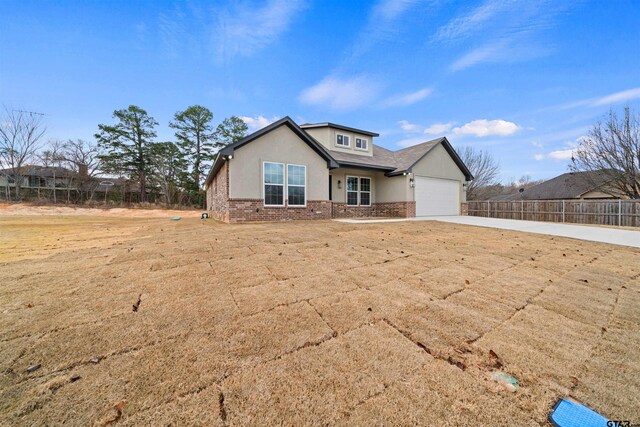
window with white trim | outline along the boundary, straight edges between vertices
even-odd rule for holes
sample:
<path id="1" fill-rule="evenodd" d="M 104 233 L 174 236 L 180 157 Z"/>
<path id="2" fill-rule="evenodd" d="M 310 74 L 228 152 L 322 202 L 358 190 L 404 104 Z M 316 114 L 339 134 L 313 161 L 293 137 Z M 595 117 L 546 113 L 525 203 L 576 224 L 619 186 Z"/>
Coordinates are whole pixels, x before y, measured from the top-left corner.
<path id="1" fill-rule="evenodd" d="M 371 178 L 365 177 L 346 176 L 346 187 L 347 205 L 352 206 L 371 206 Z"/>
<path id="2" fill-rule="evenodd" d="M 281 207 L 285 206 L 296 207 L 306 207 L 306 166 L 302 165 L 288 164 L 272 162 L 263 162 L 263 180 L 264 206 L 273 206 Z"/>
<path id="3" fill-rule="evenodd" d="M 337 146 L 348 147 L 350 146 L 350 138 L 348 135 L 338 134 L 336 136 L 336 144 Z"/>
<path id="4" fill-rule="evenodd" d="M 264 198 L 264 206 L 284 206 L 284 163 L 263 162 L 263 176 Z"/>
<path id="5" fill-rule="evenodd" d="M 306 166 L 289 164 L 287 166 L 287 191 L 288 199 L 287 201 L 289 206 L 298 206 L 302 207 L 306 206 Z"/>
<path id="6" fill-rule="evenodd" d="M 367 144 L 368 146 L 368 141 L 365 139 L 359 138 L 355 138 L 355 148 L 358 149 L 362 150 L 366 150 L 368 149 Z"/>

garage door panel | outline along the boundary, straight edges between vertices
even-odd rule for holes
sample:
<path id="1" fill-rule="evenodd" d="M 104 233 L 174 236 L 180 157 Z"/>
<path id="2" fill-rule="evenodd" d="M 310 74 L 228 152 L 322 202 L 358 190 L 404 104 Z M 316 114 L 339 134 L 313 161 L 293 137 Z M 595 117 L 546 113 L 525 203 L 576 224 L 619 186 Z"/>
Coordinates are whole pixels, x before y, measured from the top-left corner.
<path id="1" fill-rule="evenodd" d="M 459 215 L 460 201 L 460 181 L 419 176 L 414 177 L 415 190 L 416 212 L 416 216 Z"/>

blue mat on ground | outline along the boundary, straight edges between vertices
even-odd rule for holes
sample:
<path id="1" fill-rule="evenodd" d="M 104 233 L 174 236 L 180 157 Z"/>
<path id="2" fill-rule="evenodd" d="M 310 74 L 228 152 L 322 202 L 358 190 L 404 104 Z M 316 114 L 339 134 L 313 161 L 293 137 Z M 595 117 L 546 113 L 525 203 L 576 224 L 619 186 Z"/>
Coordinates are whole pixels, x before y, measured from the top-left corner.
<path id="1" fill-rule="evenodd" d="M 585 406 L 579 403 L 569 399 L 561 399 L 556 405 L 549 418 L 550 422 L 557 427 L 607 427 L 608 419 Z"/>

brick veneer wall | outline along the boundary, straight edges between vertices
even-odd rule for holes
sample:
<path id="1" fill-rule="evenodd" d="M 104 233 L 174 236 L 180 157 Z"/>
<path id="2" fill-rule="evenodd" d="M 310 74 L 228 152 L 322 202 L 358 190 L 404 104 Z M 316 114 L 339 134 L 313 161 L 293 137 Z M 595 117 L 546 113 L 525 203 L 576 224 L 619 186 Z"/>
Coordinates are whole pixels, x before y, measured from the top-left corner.
<path id="1" fill-rule="evenodd" d="M 207 207 L 212 218 L 227 222 L 230 220 L 229 215 L 230 210 L 229 199 L 229 173 L 228 164 L 226 161 L 210 183 L 206 191 Z"/>
<path id="2" fill-rule="evenodd" d="M 466 203 L 461 203 L 460 214 L 464 216 L 467 216 L 468 214 L 468 204 Z"/>
<path id="3" fill-rule="evenodd" d="M 212 218 L 227 222 L 275 221 L 365 217 L 415 217 L 415 202 L 374 203 L 371 207 L 357 206 L 348 206 L 344 203 L 339 203 L 321 200 L 308 200 L 306 208 L 292 207 L 265 207 L 262 199 L 229 199 L 229 172 L 228 165 L 226 161 L 206 189 L 207 207 Z"/>
<path id="4" fill-rule="evenodd" d="M 373 203 L 372 206 L 349 206 L 344 203 L 333 203 L 332 212 L 333 210 L 332 218 L 375 217 L 416 217 L 414 200 L 408 202 Z"/>
<path id="5" fill-rule="evenodd" d="M 265 207 L 263 199 L 229 199 L 228 222 L 269 221 L 298 220 L 327 219 L 331 219 L 332 205 L 331 201 L 307 201 L 307 207 Z"/>

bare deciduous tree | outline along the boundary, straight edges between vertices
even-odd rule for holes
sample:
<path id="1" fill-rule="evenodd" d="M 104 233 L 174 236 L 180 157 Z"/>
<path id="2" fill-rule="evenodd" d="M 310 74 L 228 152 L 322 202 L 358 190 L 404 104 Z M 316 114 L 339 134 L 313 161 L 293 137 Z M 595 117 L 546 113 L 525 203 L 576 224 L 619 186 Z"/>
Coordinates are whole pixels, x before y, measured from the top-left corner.
<path id="1" fill-rule="evenodd" d="M 571 171 L 597 171 L 605 176 L 608 183 L 605 187 L 601 187 L 600 190 L 613 196 L 624 196 L 634 199 L 640 199 L 640 113 L 634 113 L 630 108 L 626 106 L 623 118 L 619 118 L 614 110 L 610 110 L 606 123 L 598 122 L 590 131 L 587 137 L 583 138 L 578 148 L 574 153 L 570 167 Z M 594 182 L 595 186 L 601 184 Z"/>
<path id="2" fill-rule="evenodd" d="M 63 159 L 62 154 L 62 144 L 59 140 L 49 141 L 47 148 L 39 156 L 40 159 L 43 166 L 52 168 L 52 175 L 53 179 L 51 183 L 52 194 L 54 203 L 57 202 L 56 184 L 57 178 L 56 174 L 58 166 L 59 168 Z M 38 196 L 40 196 L 40 192 L 38 188 Z"/>
<path id="3" fill-rule="evenodd" d="M 20 189 L 23 181 L 22 168 L 32 161 L 35 156 L 41 140 L 46 131 L 41 115 L 39 114 L 14 110 L 4 107 L 4 113 L 0 118 L 0 155 L 5 166 L 11 170 L 11 174 L 15 182 L 15 189 L 16 199 L 20 200 Z"/>
<path id="4" fill-rule="evenodd" d="M 90 198 L 93 199 L 93 195 L 98 183 L 94 178 L 98 175 L 100 166 L 99 151 L 97 145 L 81 139 L 67 141 L 63 144 L 62 155 L 69 168 L 75 172 L 75 178 L 77 182 L 77 187 L 80 192 L 80 200 L 83 200 L 83 194 L 90 191 Z"/>
<path id="5" fill-rule="evenodd" d="M 485 198 L 484 190 L 496 184 L 496 180 L 499 172 L 499 164 L 487 151 L 477 150 L 472 147 L 466 146 L 461 153 L 461 158 L 474 177 L 474 180 L 467 184 L 467 200 L 480 200 Z"/>

